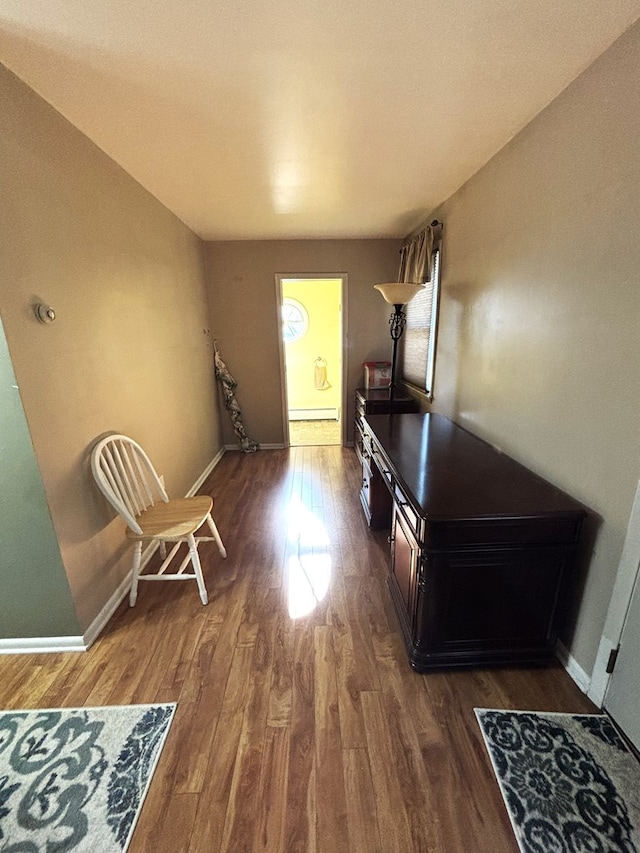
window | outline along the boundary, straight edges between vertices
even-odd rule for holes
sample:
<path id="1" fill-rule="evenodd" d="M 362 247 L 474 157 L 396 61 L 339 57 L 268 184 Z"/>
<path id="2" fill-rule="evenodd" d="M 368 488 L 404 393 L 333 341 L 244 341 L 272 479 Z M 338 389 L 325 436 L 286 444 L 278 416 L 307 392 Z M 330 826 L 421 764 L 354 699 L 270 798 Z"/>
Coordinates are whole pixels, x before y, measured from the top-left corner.
<path id="1" fill-rule="evenodd" d="M 402 349 L 400 357 L 400 371 L 402 380 L 432 399 L 435 365 L 435 353 L 440 281 L 440 261 L 441 251 L 438 246 L 432 253 L 432 266 L 430 280 L 426 283 L 424 291 L 414 298 L 405 308 L 407 321 L 405 332 L 402 339 Z"/>
<path id="2" fill-rule="evenodd" d="M 283 299 L 282 309 L 283 339 L 285 343 L 290 343 L 303 337 L 308 328 L 308 315 L 306 310 L 300 302 L 292 298 L 287 297 Z"/>

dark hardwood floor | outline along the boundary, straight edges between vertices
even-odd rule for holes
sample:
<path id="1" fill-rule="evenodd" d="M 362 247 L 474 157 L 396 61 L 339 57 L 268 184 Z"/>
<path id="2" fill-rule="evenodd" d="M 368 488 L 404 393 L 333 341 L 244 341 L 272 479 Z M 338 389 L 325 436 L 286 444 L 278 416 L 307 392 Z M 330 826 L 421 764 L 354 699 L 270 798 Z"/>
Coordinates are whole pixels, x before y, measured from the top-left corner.
<path id="1" fill-rule="evenodd" d="M 417 675 L 410 669 L 385 584 L 388 548 L 385 535 L 367 530 L 358 497 L 360 475 L 354 451 L 337 447 L 301 447 L 288 450 L 226 454 L 202 489 L 215 497 L 214 516 L 230 556 L 222 561 L 213 542 L 200 546 L 210 603 L 202 607 L 195 582 L 141 584 L 136 608 L 123 603 L 97 642 L 84 654 L 18 655 L 0 657 L 0 705 L 5 708 L 73 706 L 176 701 L 177 712 L 129 849 L 130 853 L 247 851 L 353 853 L 514 853 L 518 850 L 473 712 L 474 707 L 580 712 L 596 710 L 559 665 L 543 669 L 497 669 Z"/>

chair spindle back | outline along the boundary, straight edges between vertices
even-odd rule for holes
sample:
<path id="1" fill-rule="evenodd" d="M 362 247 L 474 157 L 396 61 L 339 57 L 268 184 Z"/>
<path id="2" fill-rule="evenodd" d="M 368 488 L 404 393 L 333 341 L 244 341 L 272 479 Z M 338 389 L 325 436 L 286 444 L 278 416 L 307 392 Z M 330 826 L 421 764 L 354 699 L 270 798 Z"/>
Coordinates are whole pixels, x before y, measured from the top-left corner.
<path id="1" fill-rule="evenodd" d="M 156 496 L 164 502 L 168 502 L 168 496 L 148 456 L 136 442 L 124 435 L 114 434 L 99 441 L 92 451 L 91 462 L 92 471 L 97 484 L 104 495 L 133 531 L 140 534 L 142 531 L 136 520 L 136 516 L 155 503 Z"/>

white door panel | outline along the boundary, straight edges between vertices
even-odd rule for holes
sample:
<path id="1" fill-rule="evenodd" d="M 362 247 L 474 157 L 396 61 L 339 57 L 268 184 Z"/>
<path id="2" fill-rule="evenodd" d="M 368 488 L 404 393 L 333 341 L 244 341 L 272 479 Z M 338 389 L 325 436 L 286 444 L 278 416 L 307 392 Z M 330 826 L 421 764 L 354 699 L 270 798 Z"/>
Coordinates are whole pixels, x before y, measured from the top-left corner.
<path id="1" fill-rule="evenodd" d="M 638 750 L 640 750 L 640 585 L 637 579 L 621 637 L 620 648 L 613 673 L 609 682 L 604 702 L 605 708 Z"/>

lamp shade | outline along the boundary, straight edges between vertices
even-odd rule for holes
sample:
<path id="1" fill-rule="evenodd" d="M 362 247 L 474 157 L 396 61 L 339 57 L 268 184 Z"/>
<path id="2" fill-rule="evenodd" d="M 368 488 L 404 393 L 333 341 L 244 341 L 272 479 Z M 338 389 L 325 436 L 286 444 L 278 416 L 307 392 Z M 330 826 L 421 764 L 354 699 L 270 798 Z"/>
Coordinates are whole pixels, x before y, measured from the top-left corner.
<path id="1" fill-rule="evenodd" d="M 387 283 L 378 284 L 374 286 L 382 295 L 386 302 L 392 305 L 402 305 L 408 303 L 420 292 L 424 289 L 424 284 L 417 284 L 397 282 Z"/>

